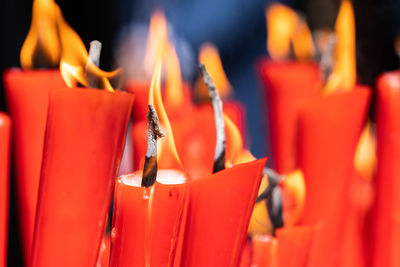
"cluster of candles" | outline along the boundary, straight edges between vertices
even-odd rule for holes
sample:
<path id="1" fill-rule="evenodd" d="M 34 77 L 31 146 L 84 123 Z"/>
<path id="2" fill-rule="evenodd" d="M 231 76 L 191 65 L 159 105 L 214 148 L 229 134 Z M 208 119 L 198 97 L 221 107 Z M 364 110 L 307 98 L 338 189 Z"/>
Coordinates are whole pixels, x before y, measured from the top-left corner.
<path id="1" fill-rule="evenodd" d="M 396 178 L 400 171 L 396 163 L 400 150 L 400 110 L 396 104 L 400 99 L 400 72 L 383 73 L 377 81 L 375 125 L 367 120 L 372 89 L 356 84 L 354 19 L 351 1 L 342 0 L 334 33 L 325 33 L 322 43 L 314 42 L 304 21 L 291 9 L 280 4 L 271 5 L 266 12 L 270 58 L 262 58 L 256 65 L 260 79 L 265 87 L 268 119 L 271 131 L 272 169 L 265 167 L 267 159 L 256 159 L 245 147 L 245 110 L 240 102 L 228 99 L 232 88 L 224 74 L 216 48 L 210 44 L 202 46 L 199 58 L 199 76 L 192 93 L 191 85 L 182 82 L 178 57 L 168 35 L 166 19 L 160 11 L 152 15 L 144 66 L 153 73 L 152 80 L 128 80 L 120 91 L 120 69 L 108 73 L 100 69 L 101 42 L 92 41 L 88 54 L 80 38 L 65 21 L 57 4 L 51 0 L 34 0 L 31 28 L 21 51 L 21 64 L 24 70 L 10 69 L 3 76 L 9 115 L 0 112 L 0 266 L 6 266 L 9 179 L 12 154 L 17 198 L 19 223 L 25 265 L 35 267 L 66 266 L 175 266 L 295 267 L 334 266 L 399 266 L 400 259 L 400 225 L 397 219 L 400 208 Z M 131 152 L 133 172 L 116 178 L 124 149 Z M 127 133 L 132 142 L 124 148 Z M 111 205 L 113 215 L 109 222 L 108 215 Z"/>

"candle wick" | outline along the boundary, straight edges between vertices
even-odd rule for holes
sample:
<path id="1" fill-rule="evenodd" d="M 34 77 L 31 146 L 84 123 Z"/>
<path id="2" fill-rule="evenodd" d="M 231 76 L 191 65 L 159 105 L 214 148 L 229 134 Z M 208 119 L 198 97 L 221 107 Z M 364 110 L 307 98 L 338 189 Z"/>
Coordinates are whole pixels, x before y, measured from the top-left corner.
<path id="1" fill-rule="evenodd" d="M 157 139 L 164 137 L 164 134 L 159 126 L 159 121 L 155 110 L 153 105 L 148 105 L 148 131 L 147 148 L 141 185 L 145 187 L 150 187 L 155 183 L 157 175 Z"/>
<path id="2" fill-rule="evenodd" d="M 99 88 L 99 78 L 93 73 L 91 64 L 93 64 L 97 67 L 101 66 L 100 65 L 100 58 L 102 46 L 101 42 L 98 41 L 98 40 L 94 40 L 90 42 L 89 54 L 87 63 L 85 67 L 85 73 L 87 81 L 88 87 L 93 88 Z"/>
<path id="3" fill-rule="evenodd" d="M 199 64 L 199 70 L 205 84 L 207 86 L 213 109 L 216 129 L 216 144 L 214 157 L 214 161 L 213 174 L 221 170 L 225 169 L 225 129 L 223 115 L 223 108 L 222 101 L 219 95 L 216 87 L 211 77 L 207 71 L 204 64 Z"/>
<path id="4" fill-rule="evenodd" d="M 317 56 L 316 60 L 322 73 L 324 81 L 324 83 L 326 83 L 333 69 L 334 65 L 334 59 L 333 55 L 336 47 L 337 41 L 337 37 L 336 33 L 332 32 L 330 33 L 325 42 L 325 45 L 322 46 L 323 41 L 318 41 L 318 39 L 322 39 L 324 34 L 318 31 L 313 35 L 315 35 L 315 39 L 317 39 L 316 44 L 317 51 L 316 55 L 319 55 Z"/>

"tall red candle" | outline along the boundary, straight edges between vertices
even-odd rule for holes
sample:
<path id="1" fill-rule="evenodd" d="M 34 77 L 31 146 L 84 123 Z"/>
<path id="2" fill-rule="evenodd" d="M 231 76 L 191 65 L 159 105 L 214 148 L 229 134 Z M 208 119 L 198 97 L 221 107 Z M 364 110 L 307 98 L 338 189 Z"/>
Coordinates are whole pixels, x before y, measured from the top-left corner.
<path id="1" fill-rule="evenodd" d="M 372 249 L 372 266 L 399 266 L 400 262 L 400 255 L 398 252 L 400 249 L 400 222 L 398 218 L 400 210 L 400 180 L 399 182 L 400 168 L 398 162 L 400 158 L 400 143 L 397 141 L 400 136 L 400 106 L 397 104 L 400 99 L 400 71 L 392 71 L 384 74 L 377 79 L 377 148 L 378 160 L 376 180 L 376 195 L 373 210 Z"/>
<path id="2" fill-rule="evenodd" d="M 174 262 L 177 240 L 184 206 L 186 187 L 186 177 L 182 172 L 174 170 L 159 170 L 157 174 L 157 182 L 150 188 L 140 187 L 142 173 L 138 172 L 120 177 L 116 183 L 114 207 L 112 238 L 113 242 L 112 247 L 110 266 L 157 266 L 162 267 L 173 266 Z"/>
<path id="3" fill-rule="evenodd" d="M 10 156 L 11 140 L 11 121 L 9 117 L 5 114 L 0 112 L 0 267 L 7 267 L 7 247 L 8 227 L 9 185 Z"/>
<path id="4" fill-rule="evenodd" d="M 257 194 L 266 161 L 266 159 L 261 159 L 251 162 L 237 165 L 229 169 L 224 170 L 203 178 L 191 181 L 189 185 L 189 194 L 187 214 L 187 219 L 185 227 L 185 236 L 181 261 L 181 266 L 188 266 L 192 267 L 201 266 L 238 266 L 240 262 L 240 257 L 246 236 L 249 222 Z"/>
<path id="5" fill-rule="evenodd" d="M 114 92 L 92 89 L 73 88 L 53 91 L 50 97 L 45 139 L 41 177 L 32 254 L 31 266 L 62 266 L 95 266 L 98 258 L 99 247 L 104 232 L 106 217 L 110 204 L 116 175 L 122 154 L 127 127 L 133 101 L 133 95 L 126 93 Z"/>
<path id="6" fill-rule="evenodd" d="M 333 266 L 338 263 L 339 247 L 343 233 L 344 218 L 349 201 L 348 196 L 348 190 L 352 173 L 354 153 L 362 127 L 366 119 L 370 95 L 370 89 L 359 86 L 351 91 L 334 93 L 330 95 L 317 97 L 305 105 L 299 116 L 299 127 L 298 150 L 299 166 L 304 173 L 306 185 L 306 197 L 304 211 L 301 220 L 305 225 L 317 225 L 315 247 L 310 259 L 310 266 Z"/>
<path id="7" fill-rule="evenodd" d="M 294 148 L 296 142 L 297 128 L 296 124 L 300 108 L 305 101 L 314 96 L 317 95 L 322 85 L 322 79 L 319 68 L 316 64 L 309 62 L 302 63 L 289 61 L 277 62 L 264 59 L 258 64 L 258 71 L 264 86 L 269 123 L 271 131 L 270 135 L 273 163 L 273 168 L 281 173 L 287 173 L 296 169 L 296 156 Z"/>
<path id="8" fill-rule="evenodd" d="M 45 130 L 48 105 L 48 96 L 50 91 L 55 88 L 61 88 L 66 86 L 58 70 L 46 70 L 24 71 L 17 69 L 10 69 L 4 74 L 5 92 L 7 102 L 7 106 L 13 121 L 13 156 L 18 209 L 19 225 L 21 231 L 22 243 L 25 260 L 28 261 L 31 249 L 39 183 Z"/>

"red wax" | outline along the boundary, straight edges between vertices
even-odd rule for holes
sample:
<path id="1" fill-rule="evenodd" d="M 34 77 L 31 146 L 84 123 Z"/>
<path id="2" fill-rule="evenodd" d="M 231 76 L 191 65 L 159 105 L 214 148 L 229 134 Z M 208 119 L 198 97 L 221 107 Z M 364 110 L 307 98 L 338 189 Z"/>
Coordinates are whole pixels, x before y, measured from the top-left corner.
<path id="1" fill-rule="evenodd" d="M 9 117 L 5 114 L 0 112 L 0 267 L 7 267 L 7 243 L 8 231 L 9 189 L 9 181 L 10 159 L 11 133 L 11 121 Z"/>
<path id="2" fill-rule="evenodd" d="M 189 184 L 189 194 L 187 214 L 187 219 L 185 227 L 185 236 L 181 261 L 181 266 L 187 267 L 222 266 L 226 267 L 239 265 L 243 245 L 246 238 L 247 230 L 249 222 L 266 162 L 266 158 L 238 165 L 224 170 L 200 179 L 192 180 Z"/>
<path id="3" fill-rule="evenodd" d="M 295 141 L 298 114 L 302 104 L 309 98 L 318 94 L 322 87 L 322 81 L 319 68 L 316 64 L 309 62 L 304 62 L 300 63 L 291 61 L 279 62 L 263 59 L 258 66 L 258 71 L 265 89 L 265 93 L 269 123 L 269 128 L 271 129 L 270 136 L 271 154 L 273 168 L 280 173 L 287 173 L 296 169 Z"/>
<path id="4" fill-rule="evenodd" d="M 336 93 L 326 96 L 321 95 L 312 100 L 303 107 L 299 116 L 298 159 L 300 168 L 304 174 L 306 186 L 306 196 L 304 210 L 301 220 L 304 225 L 317 225 L 315 247 L 310 259 L 310 266 L 333 266 L 338 263 L 339 247 L 343 233 L 344 219 L 349 201 L 348 190 L 352 174 L 355 149 L 358 142 L 362 127 L 366 119 L 370 95 L 370 89 L 359 86 L 350 91 Z"/>
<path id="5" fill-rule="evenodd" d="M 55 88 L 61 88 L 66 86 L 58 70 L 45 70 L 23 71 L 19 69 L 10 69 L 4 75 L 5 91 L 8 109 L 13 121 L 13 151 L 16 189 L 18 209 L 18 215 L 21 233 L 23 251 L 26 262 L 29 262 L 29 258 L 31 247 L 36 209 L 44 138 L 48 105 L 48 96 L 50 91 Z"/>
<path id="6" fill-rule="evenodd" d="M 148 103 L 148 93 L 150 85 L 150 81 L 145 81 L 131 80 L 133 81 L 128 81 L 126 85 L 126 90 L 129 92 L 133 93 L 135 96 L 135 101 L 133 105 L 132 118 L 132 119 L 134 123 L 138 121 L 146 120 L 147 116 L 148 108 L 147 109 Z"/>
<path id="7" fill-rule="evenodd" d="M 109 208 L 114 187 L 114 182 L 122 155 L 127 127 L 134 97 L 130 93 L 108 92 L 104 90 L 81 88 L 54 90 L 50 95 L 39 194 L 31 261 L 32 267 L 51 267 L 61 265 L 65 267 L 96 266 L 100 244 L 104 233 L 106 218 Z"/>
<path id="8" fill-rule="evenodd" d="M 139 179 L 142 174 L 138 172 L 124 176 L 118 179 L 116 183 L 112 235 L 112 246 L 110 266 L 129 267 L 133 266 L 138 267 L 152 266 L 153 267 L 164 267 L 173 266 L 175 258 L 176 245 L 180 227 L 184 205 L 186 188 L 186 184 L 185 179 L 179 182 L 168 184 L 158 179 L 166 176 L 167 171 L 172 175 L 184 177 L 181 172 L 173 170 L 159 170 L 157 180 L 153 187 L 148 188 L 140 187 L 140 178 L 138 184 L 134 185 L 133 178 Z"/>
<path id="9" fill-rule="evenodd" d="M 104 234 L 100 247 L 99 253 L 98 260 L 96 267 L 108 267 L 109 265 L 110 256 L 111 246 L 111 237 L 109 233 L 105 233 L 107 234 Z"/>
<path id="10" fill-rule="evenodd" d="M 276 239 L 271 236 L 267 235 L 262 235 L 253 237 L 253 261 L 252 266 L 257 267 L 279 267 L 277 259 L 277 243 Z"/>
<path id="11" fill-rule="evenodd" d="M 400 182 L 399 178 L 400 174 L 400 142 L 398 141 L 400 137 L 400 71 L 388 72 L 379 77 L 377 81 L 377 148 L 378 162 L 376 180 L 376 196 L 373 209 L 372 250 L 372 266 L 376 267 L 381 266 L 386 266 L 391 267 L 400 265 Z"/>

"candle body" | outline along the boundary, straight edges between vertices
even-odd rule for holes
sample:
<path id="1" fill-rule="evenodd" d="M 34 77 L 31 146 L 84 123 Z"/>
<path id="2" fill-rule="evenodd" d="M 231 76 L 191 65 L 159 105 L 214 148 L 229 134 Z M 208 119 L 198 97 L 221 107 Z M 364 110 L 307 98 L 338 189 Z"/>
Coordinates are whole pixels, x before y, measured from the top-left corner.
<path id="1" fill-rule="evenodd" d="M 400 222 L 399 218 L 400 210 L 400 179 L 399 181 L 400 169 L 399 163 L 400 157 L 400 144 L 398 141 L 400 137 L 400 107 L 398 103 L 400 99 L 400 71 L 396 71 L 383 74 L 377 81 L 377 146 L 378 162 L 376 180 L 376 195 L 373 209 L 372 248 L 372 266 L 400 266 L 400 260 Z"/>
<path id="2" fill-rule="evenodd" d="M 191 181 L 189 185 L 189 194 L 187 214 L 185 229 L 185 236 L 181 261 L 181 266 L 187 267 L 208 266 L 238 266 L 240 262 L 240 257 L 246 236 L 249 222 L 255 201 L 265 165 L 267 159 L 262 159 L 243 164 L 237 165 L 232 168 L 224 170 L 203 178 Z"/>
<path id="3" fill-rule="evenodd" d="M 152 187 L 148 188 L 127 184 L 124 176 L 117 180 L 116 184 L 114 205 L 112 249 L 110 266 L 128 267 L 132 266 L 143 267 L 147 266 L 162 267 L 173 266 L 175 258 L 176 245 L 184 206 L 186 187 L 186 183 L 176 184 L 164 184 L 157 181 Z M 142 173 L 134 173 L 130 175 L 141 177 Z M 158 176 L 163 176 L 163 170 L 158 171 Z"/>
<path id="4" fill-rule="evenodd" d="M 17 197 L 19 225 L 20 228 L 25 262 L 29 262 L 29 257 L 31 249 L 37 201 L 44 138 L 48 106 L 48 96 L 50 91 L 56 88 L 61 88 L 66 86 L 58 70 L 42 70 L 24 71 L 17 69 L 11 69 L 4 73 L 5 91 L 7 104 L 13 123 L 13 151 L 16 189 Z"/>
<path id="5" fill-rule="evenodd" d="M 58 266 L 61 262 L 64 267 L 92 266 L 96 265 L 100 245 L 104 232 L 106 218 L 109 208 L 115 179 L 122 154 L 127 127 L 133 101 L 133 94 L 117 92 L 112 93 L 101 90 L 92 89 L 73 88 L 56 90 L 50 94 L 40 185 L 33 246 L 31 266 L 35 267 Z"/>
<path id="6" fill-rule="evenodd" d="M 360 87 L 347 92 L 335 93 L 331 95 L 317 97 L 308 103 L 301 111 L 299 119 L 298 156 L 299 166 L 304 173 L 306 188 L 306 196 L 304 210 L 301 220 L 304 225 L 317 225 L 315 247 L 310 259 L 310 266 L 333 266 L 338 264 L 339 248 L 343 234 L 344 218 L 349 201 L 348 190 L 352 174 L 354 153 L 362 127 L 366 119 L 370 95 L 370 89 Z"/>
<path id="7" fill-rule="evenodd" d="M 273 168 L 280 173 L 287 173 L 294 170 L 297 165 L 296 161 L 295 148 L 297 123 L 298 114 L 302 104 L 310 98 L 318 94 L 322 86 L 322 80 L 318 66 L 312 63 L 284 62 L 277 62 L 266 60 L 261 61 L 258 67 L 260 77 L 264 86 L 267 108 L 266 113 L 268 114 L 270 133 L 271 156 L 272 160 Z"/>
<path id="8" fill-rule="evenodd" d="M 253 237 L 253 257 L 252 266 L 259 267 L 279 267 L 278 263 L 277 246 L 277 240 L 269 235 L 257 235 Z"/>
<path id="9" fill-rule="evenodd" d="M 132 115 L 132 119 L 133 123 L 140 121 L 146 120 L 147 116 L 148 108 L 147 109 L 148 101 L 148 95 L 150 84 L 150 82 L 146 81 L 132 80 L 127 82 L 126 86 L 125 86 L 127 91 L 133 93 L 135 96 L 135 101 L 133 105 Z"/>
<path id="10" fill-rule="evenodd" d="M 0 112 L 0 267 L 7 267 L 7 249 L 8 227 L 8 221 L 9 199 L 9 181 L 10 159 L 11 133 L 11 121 L 9 117 L 5 114 Z"/>

